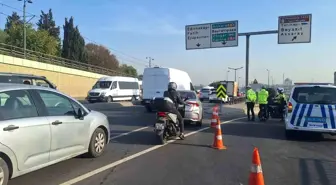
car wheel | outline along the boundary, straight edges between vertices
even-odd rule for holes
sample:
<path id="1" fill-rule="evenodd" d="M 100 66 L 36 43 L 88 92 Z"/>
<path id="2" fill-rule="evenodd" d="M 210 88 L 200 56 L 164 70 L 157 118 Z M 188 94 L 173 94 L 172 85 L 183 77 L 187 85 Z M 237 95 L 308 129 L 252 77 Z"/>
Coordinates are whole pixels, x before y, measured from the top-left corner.
<path id="1" fill-rule="evenodd" d="M 106 135 L 103 129 L 101 128 L 97 128 L 94 132 L 91 138 L 90 144 L 89 146 L 88 153 L 89 157 L 95 158 L 101 156 L 104 151 L 106 147 Z"/>
<path id="2" fill-rule="evenodd" d="M 197 126 L 201 127 L 203 123 L 202 124 L 203 118 L 203 114 L 202 112 L 202 116 L 200 120 L 201 121 L 197 121 L 196 123 L 196 127 Z"/>
<path id="3" fill-rule="evenodd" d="M 0 159 L 0 185 L 7 185 L 9 178 L 9 171 L 7 163 L 1 158 Z"/>
<path id="4" fill-rule="evenodd" d="M 108 104 L 109 103 L 113 102 L 113 100 L 112 96 L 108 96 L 107 99 Z"/>
<path id="5" fill-rule="evenodd" d="M 209 100 L 209 103 L 213 103 L 213 101 L 211 100 Z"/>

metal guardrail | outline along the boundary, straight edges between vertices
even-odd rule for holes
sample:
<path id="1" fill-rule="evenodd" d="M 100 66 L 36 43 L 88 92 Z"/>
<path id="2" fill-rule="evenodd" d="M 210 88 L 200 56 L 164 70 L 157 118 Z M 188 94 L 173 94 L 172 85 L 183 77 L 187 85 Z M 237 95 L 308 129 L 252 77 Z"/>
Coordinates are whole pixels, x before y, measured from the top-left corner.
<path id="1" fill-rule="evenodd" d="M 30 50 L 26 50 L 26 59 L 40 62 L 50 64 L 56 65 L 64 67 L 86 71 L 100 74 L 112 76 L 118 75 L 121 76 L 132 76 L 118 71 L 107 69 L 103 67 L 98 66 L 84 63 L 67 59 L 38 52 Z M 19 58 L 24 58 L 24 55 L 23 48 L 18 47 L 1 43 L 0 44 L 0 54 L 6 55 Z"/>

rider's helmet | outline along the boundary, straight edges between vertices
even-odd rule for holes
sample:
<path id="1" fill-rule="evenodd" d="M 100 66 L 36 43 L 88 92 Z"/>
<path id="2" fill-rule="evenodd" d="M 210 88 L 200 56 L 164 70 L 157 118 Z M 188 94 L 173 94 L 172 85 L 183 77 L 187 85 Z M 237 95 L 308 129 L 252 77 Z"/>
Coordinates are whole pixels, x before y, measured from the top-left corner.
<path id="1" fill-rule="evenodd" d="M 266 90 L 266 87 L 264 86 L 262 86 L 262 89 Z"/>
<path id="2" fill-rule="evenodd" d="M 176 90 L 177 88 L 177 84 L 174 82 L 169 82 L 168 86 L 168 90 Z"/>
<path id="3" fill-rule="evenodd" d="M 279 87 L 277 89 L 278 93 L 283 93 L 284 91 L 284 89 Z"/>

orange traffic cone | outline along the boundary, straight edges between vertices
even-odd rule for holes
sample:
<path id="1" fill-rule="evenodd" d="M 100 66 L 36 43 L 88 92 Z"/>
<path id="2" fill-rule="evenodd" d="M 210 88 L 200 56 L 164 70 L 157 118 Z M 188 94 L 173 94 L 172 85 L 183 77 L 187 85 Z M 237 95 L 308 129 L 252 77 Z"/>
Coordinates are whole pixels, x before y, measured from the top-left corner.
<path id="1" fill-rule="evenodd" d="M 259 153 L 257 148 L 255 147 L 253 152 L 252 161 L 251 169 L 249 179 L 249 185 L 264 185 L 264 180 L 262 170 L 260 158 Z"/>
<path id="2" fill-rule="evenodd" d="M 219 119 L 218 114 L 218 106 L 217 105 L 213 107 L 212 117 L 211 122 L 211 127 L 214 128 L 215 128 L 217 124 L 217 120 Z"/>
<path id="3" fill-rule="evenodd" d="M 216 129 L 214 137 L 214 141 L 212 147 L 216 149 L 223 150 L 221 149 L 226 149 L 226 146 L 224 146 L 222 138 L 221 125 L 220 121 L 219 120 L 218 118 L 217 120 Z"/>

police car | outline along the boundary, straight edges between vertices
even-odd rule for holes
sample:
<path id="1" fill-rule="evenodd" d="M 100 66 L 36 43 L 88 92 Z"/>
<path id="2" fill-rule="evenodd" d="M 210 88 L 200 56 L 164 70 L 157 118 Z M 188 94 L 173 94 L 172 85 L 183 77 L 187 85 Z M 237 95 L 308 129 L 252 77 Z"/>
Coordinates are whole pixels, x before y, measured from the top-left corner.
<path id="1" fill-rule="evenodd" d="M 286 138 L 291 139 L 297 135 L 298 131 L 309 132 L 324 133 L 328 133 L 332 135 L 336 135 L 336 86 L 324 84 L 320 85 L 321 84 L 314 84 L 298 85 L 293 87 L 289 99 L 285 117 Z"/>

